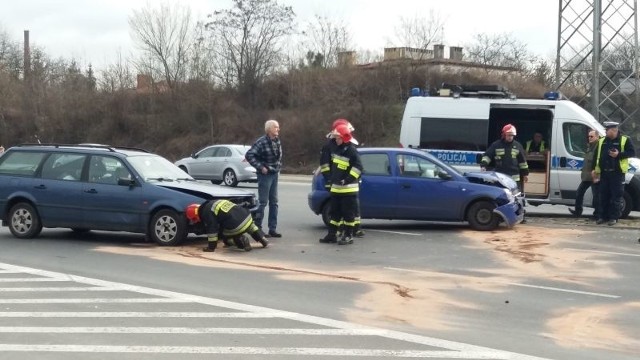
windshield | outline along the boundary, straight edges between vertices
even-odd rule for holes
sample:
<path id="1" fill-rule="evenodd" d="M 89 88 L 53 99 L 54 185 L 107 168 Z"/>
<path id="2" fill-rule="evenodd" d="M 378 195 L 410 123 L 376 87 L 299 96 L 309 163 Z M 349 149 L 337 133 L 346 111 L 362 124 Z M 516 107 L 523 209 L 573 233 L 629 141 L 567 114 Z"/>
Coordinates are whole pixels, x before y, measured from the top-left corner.
<path id="1" fill-rule="evenodd" d="M 193 180 L 193 178 L 168 160 L 158 155 L 141 155 L 139 156 L 133 156 L 127 157 L 130 163 L 138 173 L 145 181 L 150 180 L 168 181 L 181 180 Z"/>

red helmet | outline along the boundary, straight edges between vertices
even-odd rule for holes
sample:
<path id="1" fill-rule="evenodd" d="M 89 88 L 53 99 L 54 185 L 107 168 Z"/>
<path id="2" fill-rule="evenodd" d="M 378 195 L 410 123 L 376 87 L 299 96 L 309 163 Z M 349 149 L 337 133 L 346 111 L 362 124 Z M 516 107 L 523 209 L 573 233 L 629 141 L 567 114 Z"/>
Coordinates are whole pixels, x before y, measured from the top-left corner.
<path id="1" fill-rule="evenodd" d="M 342 125 L 346 125 L 351 132 L 355 131 L 354 127 L 352 125 L 348 120 L 340 118 L 341 119 L 338 119 L 333 122 L 332 129 L 336 129 L 337 126 Z"/>
<path id="2" fill-rule="evenodd" d="M 517 135 L 516 129 L 514 125 L 510 124 L 506 124 L 502 129 L 502 132 L 501 132 L 503 136 L 507 134 Z"/>
<path id="3" fill-rule="evenodd" d="M 334 137 L 339 137 L 341 138 L 343 142 L 351 142 L 356 145 L 358 145 L 358 141 L 352 136 L 351 131 L 348 126 L 343 124 L 344 125 L 338 125 L 334 130 L 332 133 Z"/>
<path id="4" fill-rule="evenodd" d="M 185 216 L 186 214 L 187 219 L 194 223 L 200 222 L 200 218 L 198 213 L 200 205 L 198 204 L 192 204 L 188 205 L 185 211 Z"/>

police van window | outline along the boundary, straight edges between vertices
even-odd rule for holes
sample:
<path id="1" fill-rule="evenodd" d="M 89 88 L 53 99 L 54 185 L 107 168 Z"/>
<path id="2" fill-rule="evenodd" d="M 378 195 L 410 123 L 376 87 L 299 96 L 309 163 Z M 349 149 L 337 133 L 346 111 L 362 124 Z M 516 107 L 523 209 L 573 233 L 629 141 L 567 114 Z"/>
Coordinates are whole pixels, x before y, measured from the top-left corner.
<path id="1" fill-rule="evenodd" d="M 476 151 L 483 151 L 487 149 L 488 127 L 488 121 L 485 119 L 455 119 L 427 118 L 423 117 L 421 122 L 420 135 L 420 148 L 429 149 L 457 150 Z"/>
<path id="2" fill-rule="evenodd" d="M 387 154 L 361 154 L 361 160 L 363 167 L 363 173 L 367 175 L 390 175 L 389 159 Z"/>
<path id="3" fill-rule="evenodd" d="M 577 123 L 563 123 L 563 139 L 565 148 L 568 153 L 573 156 L 579 157 L 583 157 L 585 152 L 588 147 L 588 141 L 587 136 L 589 127 L 583 124 Z"/>

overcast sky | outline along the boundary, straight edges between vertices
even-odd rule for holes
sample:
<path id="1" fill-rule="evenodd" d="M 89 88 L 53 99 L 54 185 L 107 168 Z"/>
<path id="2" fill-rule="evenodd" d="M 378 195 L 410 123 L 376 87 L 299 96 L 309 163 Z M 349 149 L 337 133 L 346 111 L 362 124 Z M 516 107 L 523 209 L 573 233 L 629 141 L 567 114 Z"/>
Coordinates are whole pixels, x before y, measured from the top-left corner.
<path id="1" fill-rule="evenodd" d="M 446 20 L 444 45 L 449 46 L 463 46 L 471 41 L 476 33 L 511 33 L 513 37 L 525 43 L 530 51 L 546 58 L 554 58 L 557 44 L 558 0 L 278 0 L 279 3 L 292 6 L 298 23 L 302 24 L 317 14 L 341 21 L 348 25 L 357 50 L 366 49 L 381 52 L 391 38 L 400 17 L 411 18 L 417 16 L 428 20 L 431 9 L 435 11 L 441 19 Z M 51 57 L 76 58 L 82 66 L 91 62 L 96 70 L 115 60 L 119 51 L 126 57 L 135 51 L 129 32 L 127 21 L 133 10 L 147 6 L 149 0 L 12 0 L 3 2 L 0 11 L 0 29 L 8 32 L 11 38 L 22 43 L 24 30 L 30 30 L 30 44 L 44 48 Z M 153 4 L 162 1 L 171 3 L 177 2 L 190 7 L 197 18 L 203 18 L 214 10 L 231 8 L 232 0 L 156 0 Z"/>

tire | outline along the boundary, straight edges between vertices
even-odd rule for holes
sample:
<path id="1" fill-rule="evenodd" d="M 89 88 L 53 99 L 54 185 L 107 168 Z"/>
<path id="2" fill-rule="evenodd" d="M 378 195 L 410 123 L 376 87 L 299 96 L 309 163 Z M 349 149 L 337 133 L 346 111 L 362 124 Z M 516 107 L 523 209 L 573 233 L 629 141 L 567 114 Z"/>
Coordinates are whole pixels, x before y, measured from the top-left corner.
<path id="1" fill-rule="evenodd" d="M 323 206 L 322 209 L 321 214 L 322 220 L 325 225 L 325 226 L 329 226 L 331 217 L 330 214 L 330 201 L 326 201 Z"/>
<path id="2" fill-rule="evenodd" d="M 467 212 L 467 220 L 473 229 L 483 231 L 492 230 L 498 227 L 500 218 L 492 211 L 497 207 L 490 202 L 486 201 L 479 201 L 472 204 L 469 208 Z"/>
<path id="3" fill-rule="evenodd" d="M 235 172 L 231 169 L 228 169 L 224 171 L 223 176 L 223 182 L 226 186 L 235 187 L 237 186 L 238 182 L 237 176 Z"/>
<path id="4" fill-rule="evenodd" d="M 167 209 L 164 209 L 157 212 L 151 219 L 148 230 L 148 237 L 159 245 L 164 246 L 176 246 L 183 242 L 187 236 L 187 227 L 185 218 L 175 211 Z"/>
<path id="5" fill-rule="evenodd" d="M 627 218 L 632 210 L 633 206 L 633 201 L 632 197 L 630 193 L 626 191 L 624 191 L 623 196 L 623 207 L 621 213 L 620 218 Z"/>
<path id="6" fill-rule="evenodd" d="M 42 231 L 42 224 L 36 209 L 29 203 L 24 202 L 22 203 L 18 203 L 10 209 L 8 218 L 9 220 L 9 227 L 11 232 L 15 237 L 27 239 L 36 237 Z"/>

